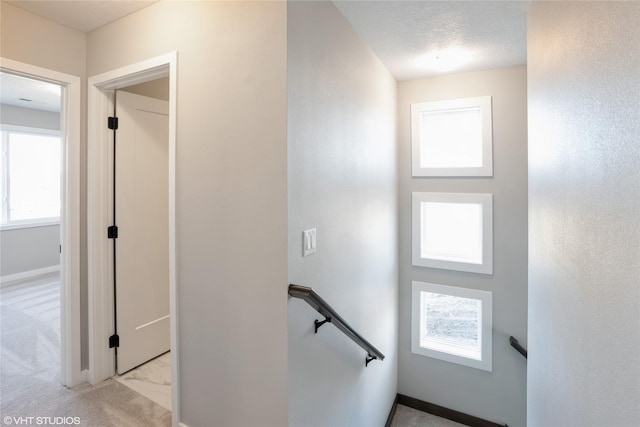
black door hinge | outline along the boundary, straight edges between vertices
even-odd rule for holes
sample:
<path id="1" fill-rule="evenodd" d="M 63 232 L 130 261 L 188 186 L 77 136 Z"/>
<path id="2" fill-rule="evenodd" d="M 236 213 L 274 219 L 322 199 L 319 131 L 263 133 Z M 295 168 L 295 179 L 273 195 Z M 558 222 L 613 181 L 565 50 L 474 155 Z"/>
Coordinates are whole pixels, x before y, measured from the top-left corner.
<path id="1" fill-rule="evenodd" d="M 59 245 L 59 253 L 62 253 L 62 247 L 63 246 Z"/>
<path id="2" fill-rule="evenodd" d="M 109 337 L 109 348 L 119 347 L 119 336 L 116 334 L 115 334 Z"/>
<path id="3" fill-rule="evenodd" d="M 117 130 L 118 128 L 118 118 L 116 117 L 108 117 L 108 128 L 112 130 Z"/>
<path id="4" fill-rule="evenodd" d="M 118 237 L 118 227 L 116 226 L 109 226 L 108 228 L 108 232 L 107 234 L 109 239 L 117 239 Z"/>

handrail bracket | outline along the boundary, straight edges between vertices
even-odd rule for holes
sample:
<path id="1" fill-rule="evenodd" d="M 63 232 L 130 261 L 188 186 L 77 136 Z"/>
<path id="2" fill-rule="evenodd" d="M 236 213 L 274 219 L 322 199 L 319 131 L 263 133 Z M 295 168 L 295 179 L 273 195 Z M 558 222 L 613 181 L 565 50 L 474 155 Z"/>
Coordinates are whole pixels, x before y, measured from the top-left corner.
<path id="1" fill-rule="evenodd" d="M 316 335 L 319 328 L 326 323 L 331 323 L 349 338 L 366 351 L 365 368 L 373 360 L 378 360 L 383 361 L 386 356 L 361 336 L 325 301 L 311 288 L 293 284 L 289 284 L 288 293 L 291 297 L 299 298 L 305 301 L 321 315 L 325 320 L 314 320 L 314 328 Z"/>
<path id="2" fill-rule="evenodd" d="M 315 326 L 315 333 L 317 334 L 319 328 L 326 323 L 330 323 L 331 322 L 331 318 L 330 317 L 326 317 L 324 321 L 315 320 L 314 324 Z"/>
<path id="3" fill-rule="evenodd" d="M 367 367 L 370 362 L 377 359 L 377 357 L 372 355 L 368 354 L 365 359 L 365 367 Z"/>

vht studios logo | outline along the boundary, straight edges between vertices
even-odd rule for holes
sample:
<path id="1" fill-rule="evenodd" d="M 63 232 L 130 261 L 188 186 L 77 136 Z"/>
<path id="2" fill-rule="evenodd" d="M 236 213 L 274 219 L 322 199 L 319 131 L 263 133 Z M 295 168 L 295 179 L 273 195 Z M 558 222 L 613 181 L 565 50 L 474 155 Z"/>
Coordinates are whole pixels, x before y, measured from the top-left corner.
<path id="1" fill-rule="evenodd" d="M 56 416 L 58 417 L 40 416 L 22 416 L 18 417 L 14 416 L 6 416 L 2 418 L 5 425 L 68 425 L 80 425 L 80 417 L 64 417 Z"/>

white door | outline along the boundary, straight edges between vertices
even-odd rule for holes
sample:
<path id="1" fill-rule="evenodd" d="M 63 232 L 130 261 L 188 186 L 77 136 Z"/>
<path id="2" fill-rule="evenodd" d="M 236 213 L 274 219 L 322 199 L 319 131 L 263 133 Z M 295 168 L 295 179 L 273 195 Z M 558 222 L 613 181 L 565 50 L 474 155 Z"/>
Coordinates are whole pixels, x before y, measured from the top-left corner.
<path id="1" fill-rule="evenodd" d="M 116 114 L 118 118 L 118 128 L 116 132 L 116 224 L 118 228 L 118 236 L 116 240 L 116 322 L 119 341 L 117 352 L 117 372 L 121 374 L 169 350 L 170 346 L 169 295 L 168 206 L 168 102 L 129 93 L 118 91 L 116 95 Z"/>

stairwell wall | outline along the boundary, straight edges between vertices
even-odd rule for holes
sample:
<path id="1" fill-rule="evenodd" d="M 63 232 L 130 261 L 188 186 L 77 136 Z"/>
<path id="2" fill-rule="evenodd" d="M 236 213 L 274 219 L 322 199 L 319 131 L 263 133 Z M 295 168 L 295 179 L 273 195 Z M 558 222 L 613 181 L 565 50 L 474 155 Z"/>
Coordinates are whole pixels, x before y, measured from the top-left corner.
<path id="1" fill-rule="evenodd" d="M 599 2 L 532 2 L 528 16 L 529 122 L 529 214 L 530 218 L 528 424 L 533 427 L 554 425 L 575 426 L 633 426 L 640 420 L 640 230 L 640 73 L 640 2 L 603 1 Z"/>
<path id="2" fill-rule="evenodd" d="M 398 127 L 400 162 L 400 286 L 399 393 L 491 421 L 521 426 L 526 424 L 526 360 L 509 345 L 509 336 L 513 334 L 525 348 L 527 344 L 527 134 L 526 66 L 519 66 L 453 74 L 400 82 L 398 86 Z M 491 95 L 493 114 L 493 177 L 412 177 L 411 162 L 411 138 L 410 105 L 416 103 Z M 489 275 L 417 266 L 412 265 L 411 242 L 413 230 L 411 220 L 411 192 L 493 193 L 493 274 Z M 493 320 L 492 371 L 488 372 L 412 353 L 411 348 L 411 330 L 418 326 L 411 323 L 412 281 L 417 281 L 493 292 Z"/>
<path id="3" fill-rule="evenodd" d="M 329 323 L 314 334 L 313 321 L 322 318 L 302 300 L 290 298 L 288 327 L 289 339 L 289 426 L 349 426 L 383 426 L 395 398 L 397 387 L 397 181 L 395 121 L 396 81 L 360 38 L 331 2 L 290 2 L 288 6 L 288 123 L 289 283 L 311 286 L 351 325 L 387 357 L 382 361 L 373 361 L 365 368 L 366 352 Z M 302 257 L 302 231 L 309 228 L 317 228 L 317 254 Z"/>

